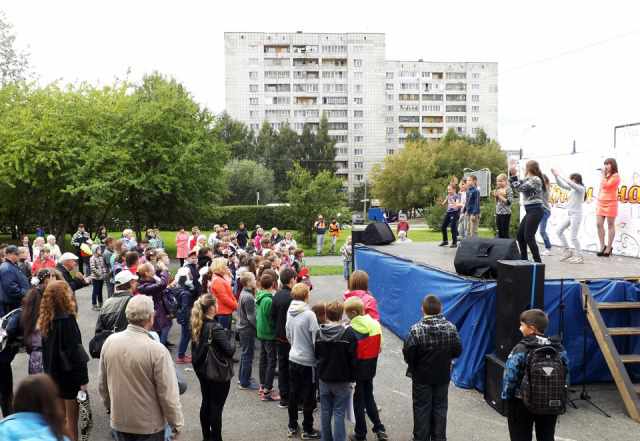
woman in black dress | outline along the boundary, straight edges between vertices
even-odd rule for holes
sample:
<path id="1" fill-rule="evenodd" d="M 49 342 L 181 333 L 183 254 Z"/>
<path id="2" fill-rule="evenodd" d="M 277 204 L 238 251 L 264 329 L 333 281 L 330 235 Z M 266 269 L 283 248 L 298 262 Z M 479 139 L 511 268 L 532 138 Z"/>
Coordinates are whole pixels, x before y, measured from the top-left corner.
<path id="1" fill-rule="evenodd" d="M 63 281 L 51 281 L 43 292 L 37 326 L 42 335 L 43 365 L 45 373 L 49 374 L 58 387 L 60 404 L 64 408 L 66 417 L 66 431 L 71 441 L 78 441 L 78 405 L 76 398 L 80 390 L 86 391 L 88 380 L 87 362 L 89 358 L 82 345 L 81 334 L 76 319 L 76 306 L 72 291 L 67 283 Z"/>

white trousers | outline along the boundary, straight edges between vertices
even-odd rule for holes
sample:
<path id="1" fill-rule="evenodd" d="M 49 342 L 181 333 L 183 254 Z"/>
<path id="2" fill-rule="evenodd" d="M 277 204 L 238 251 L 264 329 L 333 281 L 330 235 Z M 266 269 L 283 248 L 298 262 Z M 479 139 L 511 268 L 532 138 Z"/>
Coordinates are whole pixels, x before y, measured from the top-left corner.
<path id="1" fill-rule="evenodd" d="M 571 243 L 575 250 L 576 254 L 580 255 L 581 251 L 581 247 L 578 239 L 578 235 L 581 223 L 582 217 L 582 213 L 569 213 L 568 217 L 559 225 L 557 230 L 557 234 L 562 243 L 565 248 L 569 247 L 565 234 L 565 230 L 571 225 Z"/>

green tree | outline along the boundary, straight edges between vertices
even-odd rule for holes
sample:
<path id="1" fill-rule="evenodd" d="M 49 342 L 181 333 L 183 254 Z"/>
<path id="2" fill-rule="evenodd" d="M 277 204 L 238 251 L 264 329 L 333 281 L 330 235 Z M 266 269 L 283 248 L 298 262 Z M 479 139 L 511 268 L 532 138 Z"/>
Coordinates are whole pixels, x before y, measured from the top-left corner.
<path id="1" fill-rule="evenodd" d="M 335 173 L 336 169 L 335 164 L 335 158 L 336 154 L 335 147 L 336 142 L 329 136 L 328 129 L 328 120 L 326 115 L 323 111 L 320 121 L 318 130 L 315 136 L 315 140 L 312 158 L 318 161 L 310 164 L 309 168 L 313 173 L 317 173 L 323 170 L 329 171 Z"/>
<path id="2" fill-rule="evenodd" d="M 285 123 L 281 129 L 274 134 L 274 140 L 271 144 L 267 156 L 266 164 L 268 168 L 272 170 L 274 175 L 276 197 L 284 199 L 286 196 L 286 192 L 289 187 L 289 178 L 287 173 L 293 167 L 293 162 L 298 154 L 299 150 L 299 138 L 297 133 L 291 129 L 288 123 Z"/>
<path id="3" fill-rule="evenodd" d="M 237 159 L 241 159 L 256 160 L 257 157 L 255 139 L 255 133 L 241 122 L 233 119 L 225 112 L 215 119 L 215 123 L 213 131 L 217 138 L 228 146 L 232 158 Z"/>
<path id="4" fill-rule="evenodd" d="M 260 203 L 262 204 L 271 202 L 274 194 L 274 172 L 263 165 L 251 160 L 241 160 L 233 159 L 225 165 L 224 171 L 227 187 L 227 193 L 224 200 L 226 204 L 233 205 L 250 205 L 256 203 L 256 193 L 260 192 Z"/>
<path id="5" fill-rule="evenodd" d="M 288 200 L 291 205 L 297 229 L 302 233 L 302 242 L 309 245 L 312 241 L 313 231 L 313 224 L 318 214 L 322 214 L 327 218 L 333 217 L 346 202 L 342 188 L 342 181 L 334 176 L 331 172 L 324 170 L 313 176 L 311 172 L 296 163 L 289 173 L 291 185 L 288 191 Z"/>
<path id="6" fill-rule="evenodd" d="M 8 20 L 4 12 L 0 11 L 0 86 L 4 85 L 10 82 L 25 80 L 29 75 L 30 66 L 27 52 L 17 49 L 15 43 L 16 37 L 13 30 L 13 26 Z"/>

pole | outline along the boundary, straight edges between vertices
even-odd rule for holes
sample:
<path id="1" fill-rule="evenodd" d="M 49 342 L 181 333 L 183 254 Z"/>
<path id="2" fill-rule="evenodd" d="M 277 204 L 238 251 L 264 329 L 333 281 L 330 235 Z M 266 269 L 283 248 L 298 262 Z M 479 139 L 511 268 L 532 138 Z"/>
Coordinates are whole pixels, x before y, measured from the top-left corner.
<path id="1" fill-rule="evenodd" d="M 366 208 L 367 204 L 367 189 L 368 185 L 366 181 L 364 184 L 364 191 L 363 210 L 363 221 L 366 222 L 367 218 Z"/>
<path id="2" fill-rule="evenodd" d="M 573 142 L 572 154 L 576 154 L 576 142 L 574 139 Z"/>
<path id="3" fill-rule="evenodd" d="M 256 203 L 257 207 L 259 205 L 260 195 L 259 191 L 257 191 L 256 194 Z"/>

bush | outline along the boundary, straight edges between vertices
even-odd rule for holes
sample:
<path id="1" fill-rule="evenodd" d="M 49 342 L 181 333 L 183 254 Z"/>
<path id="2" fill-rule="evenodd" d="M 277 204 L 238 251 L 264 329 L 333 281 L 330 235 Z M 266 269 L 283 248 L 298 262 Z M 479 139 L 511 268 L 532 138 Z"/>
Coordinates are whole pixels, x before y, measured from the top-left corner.
<path id="1" fill-rule="evenodd" d="M 424 216 L 426 224 L 434 231 L 439 231 L 446 211 L 446 206 L 442 206 L 441 204 L 435 204 L 425 208 L 424 212 Z"/>

